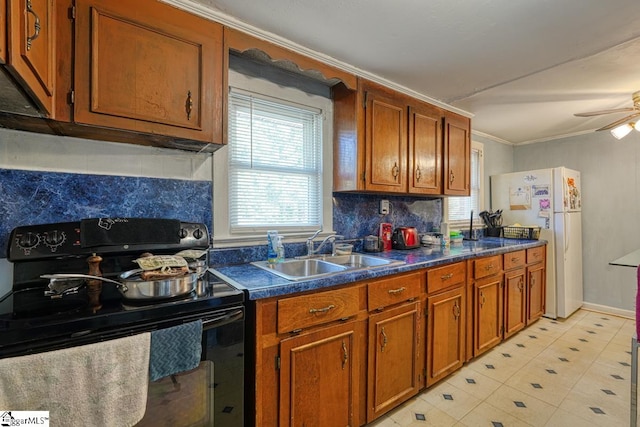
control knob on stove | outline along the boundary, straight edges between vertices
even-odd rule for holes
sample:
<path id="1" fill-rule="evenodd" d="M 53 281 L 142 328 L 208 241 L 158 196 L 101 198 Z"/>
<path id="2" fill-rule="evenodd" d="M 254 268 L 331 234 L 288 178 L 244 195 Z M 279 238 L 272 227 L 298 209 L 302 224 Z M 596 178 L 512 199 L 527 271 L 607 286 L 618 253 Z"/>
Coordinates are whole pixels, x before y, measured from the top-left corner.
<path id="1" fill-rule="evenodd" d="M 17 244 L 20 248 L 25 249 L 30 249 L 36 247 L 39 243 L 40 239 L 38 235 L 31 232 L 27 232 L 20 236 L 17 240 Z"/>
<path id="2" fill-rule="evenodd" d="M 201 239 L 203 237 L 203 233 L 201 229 L 200 228 L 196 228 L 193 233 L 194 237 L 197 239 Z"/>
<path id="3" fill-rule="evenodd" d="M 58 246 L 62 245 L 66 241 L 66 237 L 65 233 L 61 231 L 54 230 L 44 233 L 44 241 L 47 246 L 51 248 L 52 252 L 55 252 Z"/>

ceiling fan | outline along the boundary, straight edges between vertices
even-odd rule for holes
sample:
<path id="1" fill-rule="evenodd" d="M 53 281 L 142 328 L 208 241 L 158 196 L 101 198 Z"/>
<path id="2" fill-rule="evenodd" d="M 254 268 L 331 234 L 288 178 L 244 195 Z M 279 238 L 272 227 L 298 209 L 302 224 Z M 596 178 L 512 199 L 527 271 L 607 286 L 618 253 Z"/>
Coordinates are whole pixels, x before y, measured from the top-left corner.
<path id="1" fill-rule="evenodd" d="M 621 119 L 595 130 L 598 131 L 607 130 L 616 128 L 622 125 L 625 125 L 635 118 L 640 116 L 640 91 L 637 91 L 632 94 L 633 107 L 629 107 L 596 111 L 591 112 L 579 113 L 573 114 L 578 117 L 589 117 L 614 113 L 627 112 L 631 112 L 633 113 Z M 634 124 L 629 124 L 630 129 Z M 640 129 L 640 124 L 638 126 Z"/>

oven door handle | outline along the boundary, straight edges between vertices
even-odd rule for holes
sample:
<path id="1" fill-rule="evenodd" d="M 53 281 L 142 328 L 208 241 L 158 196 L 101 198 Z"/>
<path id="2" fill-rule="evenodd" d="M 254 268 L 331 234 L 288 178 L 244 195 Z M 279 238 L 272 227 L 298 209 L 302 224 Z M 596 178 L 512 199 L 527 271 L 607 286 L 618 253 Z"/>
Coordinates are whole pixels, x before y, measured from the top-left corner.
<path id="1" fill-rule="evenodd" d="M 224 315 L 211 318 L 203 318 L 202 321 L 203 326 L 203 330 L 213 329 L 213 328 L 221 326 L 225 324 L 233 322 L 240 319 L 244 317 L 244 309 L 238 309 Z"/>

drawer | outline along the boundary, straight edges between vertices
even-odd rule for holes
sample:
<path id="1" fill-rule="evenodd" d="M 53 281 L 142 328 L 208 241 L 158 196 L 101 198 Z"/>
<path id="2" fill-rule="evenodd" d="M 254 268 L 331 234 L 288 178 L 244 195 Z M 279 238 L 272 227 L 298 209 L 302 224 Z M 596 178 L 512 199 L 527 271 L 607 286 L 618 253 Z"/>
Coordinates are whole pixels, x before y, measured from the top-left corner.
<path id="1" fill-rule="evenodd" d="M 530 264 L 540 262 L 544 260 L 545 256 L 545 246 L 541 246 L 533 248 L 527 249 L 527 264 Z"/>
<path id="2" fill-rule="evenodd" d="M 414 273 L 382 280 L 368 284 L 368 309 L 372 310 L 380 308 L 409 300 L 413 298 L 418 298 L 421 292 L 421 278 L 424 273 Z"/>
<path id="3" fill-rule="evenodd" d="M 510 270 L 515 268 L 522 267 L 526 264 L 526 250 L 520 250 L 504 254 L 504 270 Z"/>
<path id="4" fill-rule="evenodd" d="M 475 260 L 474 265 L 474 278 L 478 279 L 479 278 L 485 277 L 499 273 L 502 271 L 502 255 L 496 255 L 494 256 L 486 257 Z"/>
<path id="5" fill-rule="evenodd" d="M 280 299 L 277 304 L 277 333 L 284 333 L 353 316 L 357 314 L 359 307 L 359 287 L 354 286 L 347 288 L 321 292 L 288 298 Z"/>
<path id="6" fill-rule="evenodd" d="M 435 292 L 456 286 L 463 285 L 466 283 L 466 262 L 460 262 L 452 264 L 427 270 L 427 291 L 430 295 Z"/>

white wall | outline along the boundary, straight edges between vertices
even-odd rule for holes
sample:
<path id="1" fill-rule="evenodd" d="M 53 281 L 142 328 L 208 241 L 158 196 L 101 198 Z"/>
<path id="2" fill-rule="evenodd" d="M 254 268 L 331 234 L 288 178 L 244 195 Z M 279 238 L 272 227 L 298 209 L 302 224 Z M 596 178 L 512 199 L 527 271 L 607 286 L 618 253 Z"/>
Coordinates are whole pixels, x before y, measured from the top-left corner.
<path id="1" fill-rule="evenodd" d="M 607 132 L 595 132 L 590 134 L 534 144 L 514 147 L 514 171 L 563 166 L 581 171 L 583 211 L 583 269 L 585 302 L 624 310 L 635 310 L 636 273 L 634 268 L 610 266 L 609 262 L 640 247 L 640 197 L 640 132 L 633 132 L 619 142 Z"/>
<path id="2" fill-rule="evenodd" d="M 492 175 L 513 172 L 514 149 L 512 145 L 500 143 L 487 138 L 476 135 L 472 135 L 472 140 L 483 143 L 484 161 L 484 178 L 483 182 L 485 186 L 484 199 L 484 206 L 488 209 L 490 206 L 489 178 Z"/>

